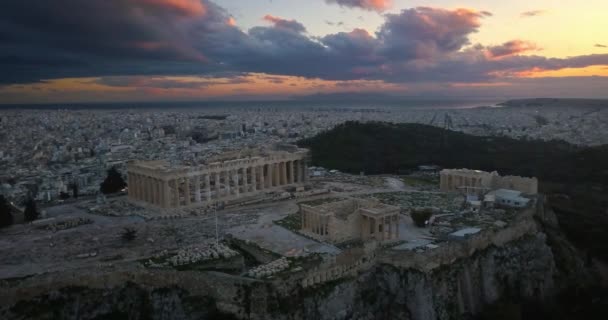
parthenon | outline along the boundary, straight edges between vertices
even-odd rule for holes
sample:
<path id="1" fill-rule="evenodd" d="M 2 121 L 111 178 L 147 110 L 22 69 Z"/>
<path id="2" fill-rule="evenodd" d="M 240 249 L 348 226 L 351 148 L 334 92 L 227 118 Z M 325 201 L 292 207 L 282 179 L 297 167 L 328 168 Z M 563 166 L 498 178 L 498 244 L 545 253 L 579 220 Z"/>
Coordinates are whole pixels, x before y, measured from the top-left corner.
<path id="1" fill-rule="evenodd" d="M 307 166 L 307 156 L 308 150 L 292 146 L 288 149 L 259 152 L 255 155 L 239 158 L 236 153 L 232 159 L 225 156 L 221 159 L 207 164 L 196 166 L 171 166 L 165 161 L 133 161 L 128 164 L 128 195 L 130 200 L 165 208 L 198 207 L 237 199 L 243 196 L 252 196 L 270 189 L 305 183 L 308 179 Z"/>

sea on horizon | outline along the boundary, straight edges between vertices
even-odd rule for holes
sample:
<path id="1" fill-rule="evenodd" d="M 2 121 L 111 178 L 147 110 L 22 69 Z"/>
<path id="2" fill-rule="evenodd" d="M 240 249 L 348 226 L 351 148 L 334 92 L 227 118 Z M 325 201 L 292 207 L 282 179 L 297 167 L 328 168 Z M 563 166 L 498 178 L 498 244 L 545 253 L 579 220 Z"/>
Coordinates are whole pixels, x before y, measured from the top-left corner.
<path id="1" fill-rule="evenodd" d="M 316 100 L 309 100 L 305 101 L 295 100 L 267 101 L 191 101 L 133 102 L 87 103 L 60 103 L 38 104 L 0 104 L 0 110 L 88 110 L 161 109 L 165 110 L 202 109 L 306 109 L 350 109 L 403 108 L 438 109 L 464 109 L 482 107 L 499 107 L 499 103 L 506 101 L 499 99 L 469 100 L 446 99 L 442 100 L 424 100 L 405 99 L 401 100 L 382 101 L 332 100 L 328 101 Z"/>

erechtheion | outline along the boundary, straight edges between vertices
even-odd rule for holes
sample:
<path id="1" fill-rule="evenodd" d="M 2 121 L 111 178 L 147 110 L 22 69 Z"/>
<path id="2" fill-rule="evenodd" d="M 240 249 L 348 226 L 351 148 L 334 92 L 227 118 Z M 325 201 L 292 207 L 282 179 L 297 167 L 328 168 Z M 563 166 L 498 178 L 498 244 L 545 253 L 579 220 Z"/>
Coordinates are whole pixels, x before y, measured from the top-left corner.
<path id="1" fill-rule="evenodd" d="M 364 199 L 346 198 L 319 204 L 300 204 L 300 211 L 302 223 L 302 232 L 315 239 L 337 243 L 358 240 L 375 240 L 380 242 L 397 240 L 399 236 L 399 207 L 384 204 L 374 199 Z"/>

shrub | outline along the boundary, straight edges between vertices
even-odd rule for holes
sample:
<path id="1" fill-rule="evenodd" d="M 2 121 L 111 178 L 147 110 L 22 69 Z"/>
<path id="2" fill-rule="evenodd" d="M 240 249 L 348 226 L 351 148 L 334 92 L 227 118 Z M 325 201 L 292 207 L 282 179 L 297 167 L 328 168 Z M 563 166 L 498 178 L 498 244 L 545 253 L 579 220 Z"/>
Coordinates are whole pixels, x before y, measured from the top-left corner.
<path id="1" fill-rule="evenodd" d="M 412 210 L 411 215 L 412 218 L 416 226 L 422 228 L 426 226 L 426 221 L 428 221 L 431 217 L 433 213 L 431 209 L 422 209 L 418 210 Z"/>
<path id="2" fill-rule="evenodd" d="M 127 242 L 130 242 L 136 239 L 137 235 L 137 230 L 132 228 L 126 227 L 128 228 L 124 228 L 124 230 L 121 236 L 122 239 Z"/>

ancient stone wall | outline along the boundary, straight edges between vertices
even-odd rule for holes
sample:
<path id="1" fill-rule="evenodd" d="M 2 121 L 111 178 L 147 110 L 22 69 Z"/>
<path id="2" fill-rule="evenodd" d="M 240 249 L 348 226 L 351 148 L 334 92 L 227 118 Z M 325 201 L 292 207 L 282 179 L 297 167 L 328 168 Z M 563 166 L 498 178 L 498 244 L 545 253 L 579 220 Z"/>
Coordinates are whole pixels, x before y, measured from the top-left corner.
<path id="1" fill-rule="evenodd" d="M 533 217 L 536 212 L 536 208 L 532 207 L 524 210 L 505 228 L 497 230 L 484 230 L 465 239 L 460 241 L 452 241 L 443 243 L 437 248 L 420 253 L 412 251 L 390 250 L 385 250 L 378 258 L 379 262 L 393 265 L 399 268 L 409 268 L 427 272 L 439 267 L 450 264 L 459 259 L 464 258 L 478 251 L 483 250 L 491 246 L 502 246 L 509 242 L 523 237 L 526 235 L 532 235 L 538 232 L 538 227 Z"/>
<path id="2" fill-rule="evenodd" d="M 497 176 L 494 180 L 494 189 L 510 189 L 519 191 L 525 194 L 536 195 L 538 192 L 538 182 L 537 178 L 532 178 L 516 176 Z"/>
<path id="3" fill-rule="evenodd" d="M 462 192 L 468 194 L 474 194 L 491 190 L 502 189 L 510 189 L 519 191 L 525 194 L 536 195 L 538 192 L 538 182 L 537 178 L 533 178 L 516 176 L 501 176 L 496 172 L 487 172 L 475 170 L 461 169 L 446 169 L 441 171 L 440 176 L 440 189 L 444 192 Z"/>
<path id="4" fill-rule="evenodd" d="M 329 228 L 331 237 L 331 241 L 339 243 L 359 239 L 361 231 L 361 216 L 358 214 L 350 214 L 352 215 L 344 216 L 345 220 L 339 218 L 335 216 L 331 217 L 329 223 Z"/>

